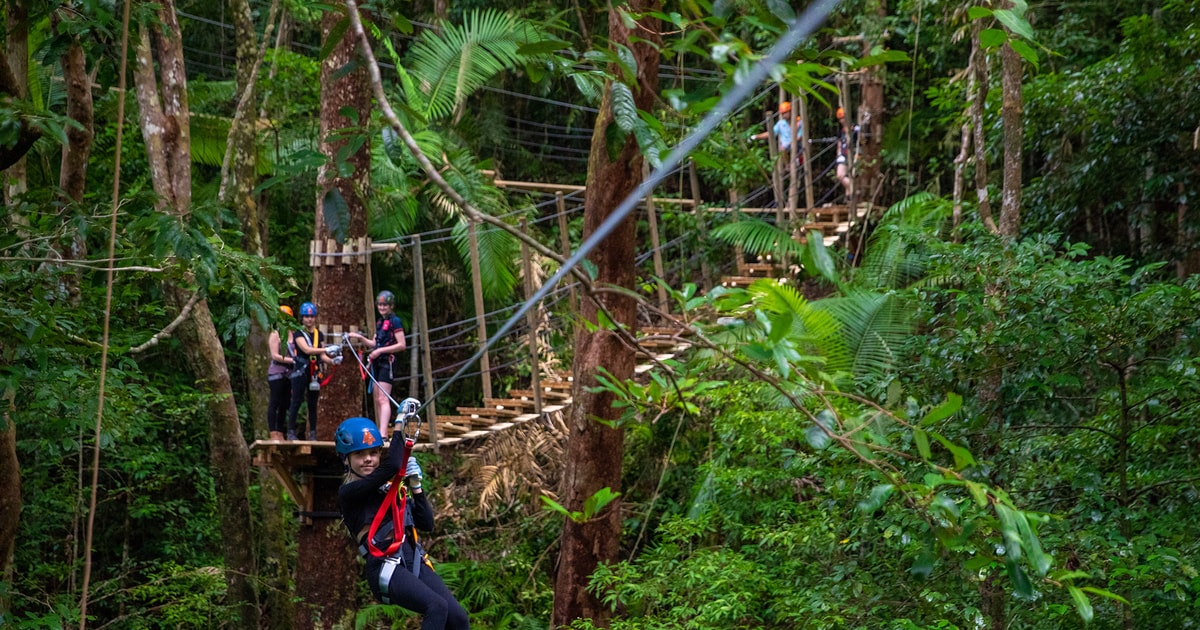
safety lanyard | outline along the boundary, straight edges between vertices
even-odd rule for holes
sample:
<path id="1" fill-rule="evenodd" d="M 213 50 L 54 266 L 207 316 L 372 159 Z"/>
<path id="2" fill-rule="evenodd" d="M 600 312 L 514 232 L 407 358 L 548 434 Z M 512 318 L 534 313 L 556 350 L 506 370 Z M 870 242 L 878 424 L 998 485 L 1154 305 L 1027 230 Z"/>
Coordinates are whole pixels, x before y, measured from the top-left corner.
<path id="1" fill-rule="evenodd" d="M 399 489 L 403 484 L 404 478 L 403 469 L 397 471 L 396 477 L 392 481 L 384 500 L 374 517 L 367 536 L 367 549 L 374 557 L 389 557 L 396 553 L 400 548 L 406 537 L 406 529 L 404 521 L 407 499 L 407 492 L 400 494 Z M 385 517 L 390 512 L 393 522 L 393 542 L 384 550 L 379 549 L 375 544 L 375 536 Z M 405 438 L 402 462 L 407 462 L 410 456 L 416 439 Z"/>

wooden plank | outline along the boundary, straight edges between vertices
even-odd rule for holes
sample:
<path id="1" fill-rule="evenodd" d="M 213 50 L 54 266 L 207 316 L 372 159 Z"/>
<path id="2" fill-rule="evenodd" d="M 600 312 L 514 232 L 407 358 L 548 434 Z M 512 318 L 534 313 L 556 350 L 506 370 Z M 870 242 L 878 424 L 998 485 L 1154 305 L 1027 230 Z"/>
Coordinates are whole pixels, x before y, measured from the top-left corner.
<path id="1" fill-rule="evenodd" d="M 500 409 L 513 409 L 520 410 L 527 409 L 531 410 L 534 408 L 533 401 L 529 399 L 503 398 L 483 398 L 483 404 L 488 407 L 494 407 Z"/>
<path id="2" fill-rule="evenodd" d="M 515 417 L 522 414 L 520 411 L 515 409 L 504 409 L 493 407 L 457 407 L 458 412 L 462 415 L 473 416 L 479 416 L 500 418 Z"/>

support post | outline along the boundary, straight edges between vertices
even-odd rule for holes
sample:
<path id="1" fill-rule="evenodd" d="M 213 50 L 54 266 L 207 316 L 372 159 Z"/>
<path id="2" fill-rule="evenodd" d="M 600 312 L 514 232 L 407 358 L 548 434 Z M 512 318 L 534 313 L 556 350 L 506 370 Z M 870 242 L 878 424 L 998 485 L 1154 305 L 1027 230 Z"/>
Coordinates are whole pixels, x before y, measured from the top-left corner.
<path id="1" fill-rule="evenodd" d="M 425 376 L 425 403 L 434 452 L 439 452 L 439 441 L 441 436 L 437 429 L 436 418 L 436 406 L 434 398 L 434 378 L 431 357 L 431 339 L 429 333 L 427 313 L 427 304 L 423 271 L 423 263 L 421 241 L 420 235 L 416 234 L 414 238 L 413 265 L 417 290 L 416 295 L 418 326 L 420 332 L 422 361 L 423 372 Z"/>
<path id="2" fill-rule="evenodd" d="M 657 285 L 658 307 L 665 314 L 669 311 L 668 298 L 665 283 L 665 274 L 662 257 L 660 236 L 659 236 L 656 212 L 653 196 L 653 190 L 645 199 L 649 227 L 652 244 L 652 252 L 654 271 L 658 279 Z M 649 179 L 649 163 L 643 159 L 643 180 Z"/>
<path id="3" fill-rule="evenodd" d="M 803 155 L 803 164 L 806 211 L 807 221 L 811 221 L 814 208 L 814 198 L 811 157 L 811 122 L 808 115 L 806 96 L 802 91 L 799 96 L 799 101 L 801 120 L 801 131 L 800 138 Z"/>
<path id="4" fill-rule="evenodd" d="M 482 286 L 480 257 L 476 222 L 469 219 L 468 226 L 470 261 L 472 270 L 474 306 L 476 313 L 477 333 L 479 346 L 482 351 L 480 362 L 481 379 L 483 398 L 488 399 L 493 398 L 490 371 L 489 353 L 487 349 L 488 335 L 486 320 L 486 308 L 484 303 Z"/>
<path id="5" fill-rule="evenodd" d="M 562 191 L 555 192 L 558 225 L 560 234 L 561 252 L 565 260 L 571 256 L 571 249 L 568 222 L 566 216 L 565 200 Z M 578 302 L 574 279 L 571 279 L 571 287 L 569 291 L 569 310 L 573 315 L 578 312 Z"/>
<path id="6" fill-rule="evenodd" d="M 701 265 L 702 285 L 706 292 L 712 288 L 708 267 L 703 246 L 706 242 L 708 213 L 701 213 L 701 202 L 698 175 L 694 161 L 689 161 L 689 181 L 693 202 L 693 216 L 698 219 L 698 225 L 701 242 Z"/>
<path id="7" fill-rule="evenodd" d="M 528 340 L 531 363 L 531 386 L 534 396 L 535 413 L 541 414 L 543 406 L 542 393 L 540 382 L 540 367 L 538 357 L 537 338 L 538 326 L 537 307 L 533 306 L 526 312 L 527 324 L 529 329 Z M 535 291 L 533 276 L 531 254 L 529 245 L 523 240 L 521 246 L 525 297 L 527 301 L 531 299 Z M 527 220 L 523 217 L 520 222 L 521 232 L 527 234 Z"/>

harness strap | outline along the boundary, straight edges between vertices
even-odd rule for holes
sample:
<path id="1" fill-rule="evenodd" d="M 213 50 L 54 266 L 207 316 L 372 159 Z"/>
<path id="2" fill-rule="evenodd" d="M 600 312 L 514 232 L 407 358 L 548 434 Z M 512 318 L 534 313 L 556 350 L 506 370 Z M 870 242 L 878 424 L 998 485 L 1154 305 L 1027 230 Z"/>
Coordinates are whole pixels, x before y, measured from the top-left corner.
<path id="1" fill-rule="evenodd" d="M 407 493 L 400 494 L 398 490 L 403 484 L 403 469 L 399 469 L 383 501 L 377 511 L 369 529 L 367 539 L 367 545 L 369 553 L 376 557 L 388 557 L 397 553 L 405 539 L 406 531 L 404 521 Z M 393 534 L 393 541 L 386 549 L 380 550 L 375 544 L 375 537 L 382 522 L 389 511 L 393 521 L 393 531 L 399 531 L 399 535 Z M 415 443 L 415 439 L 405 438 L 402 462 L 406 462 L 410 456 Z M 400 499 L 396 501 L 399 493 Z"/>
<path id="2" fill-rule="evenodd" d="M 390 581 L 398 565 L 403 564 L 403 560 L 399 553 L 392 557 L 385 558 L 380 574 L 379 583 L 380 599 L 383 604 L 391 604 L 389 597 L 389 589 Z"/>

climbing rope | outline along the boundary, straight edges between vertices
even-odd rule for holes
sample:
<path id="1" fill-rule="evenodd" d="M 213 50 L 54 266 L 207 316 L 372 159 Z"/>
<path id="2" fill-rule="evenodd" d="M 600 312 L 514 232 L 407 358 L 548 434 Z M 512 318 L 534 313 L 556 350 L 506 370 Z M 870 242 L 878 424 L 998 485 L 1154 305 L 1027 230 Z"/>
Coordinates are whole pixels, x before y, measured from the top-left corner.
<path id="1" fill-rule="evenodd" d="M 114 280 L 115 250 L 117 220 L 120 198 L 120 183 L 124 112 L 126 88 L 126 73 L 131 1 L 125 0 L 123 8 L 121 46 L 118 89 L 117 124 L 115 147 L 108 257 L 108 267 L 106 273 L 106 293 L 103 322 L 101 363 L 98 384 L 98 400 L 91 477 L 91 491 L 84 545 L 84 563 L 80 604 L 80 630 L 86 628 L 95 516 L 97 510 L 99 469 L 104 407 Z"/>

